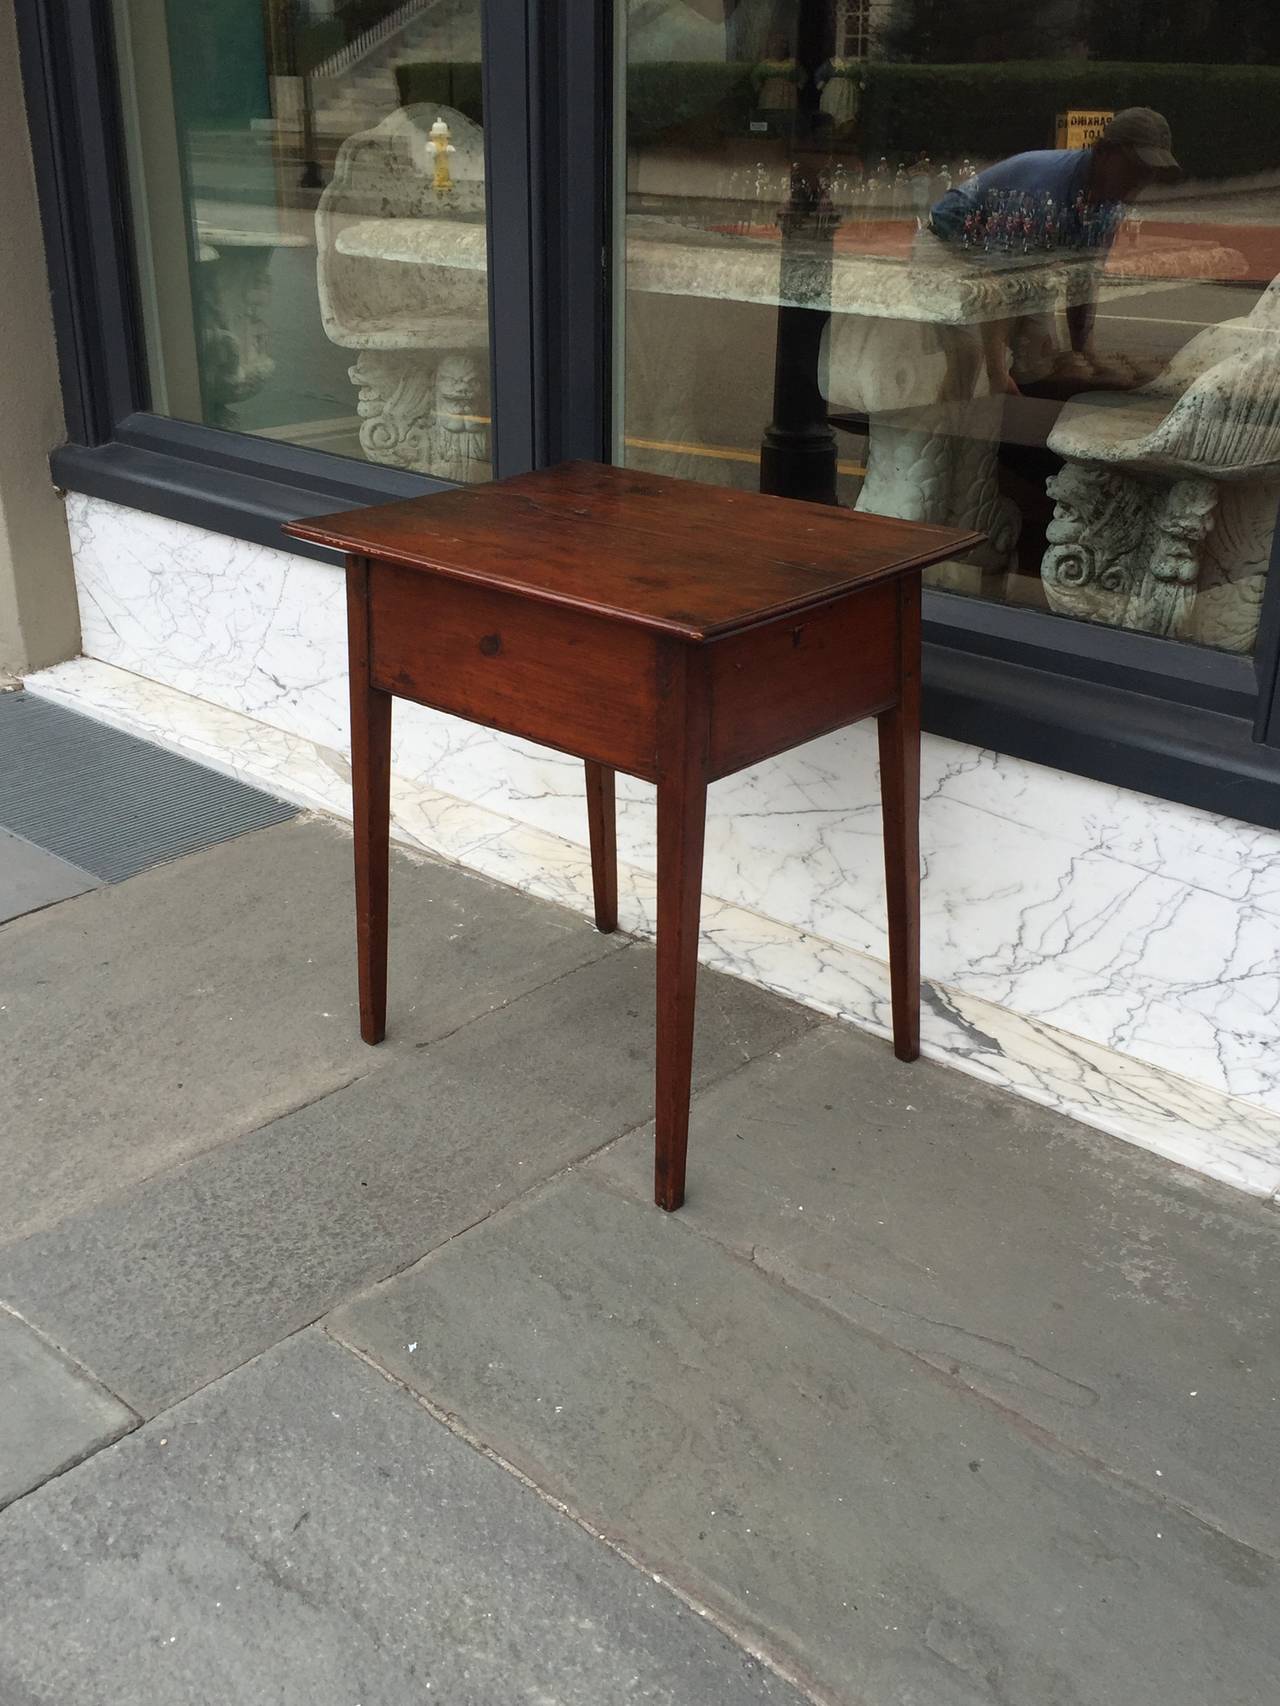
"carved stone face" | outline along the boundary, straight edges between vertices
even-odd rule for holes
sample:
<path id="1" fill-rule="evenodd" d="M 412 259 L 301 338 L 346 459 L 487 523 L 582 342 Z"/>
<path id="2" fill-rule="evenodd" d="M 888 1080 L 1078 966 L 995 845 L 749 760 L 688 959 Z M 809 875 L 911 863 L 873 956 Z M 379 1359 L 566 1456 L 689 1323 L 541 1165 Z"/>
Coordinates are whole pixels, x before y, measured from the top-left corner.
<path id="1" fill-rule="evenodd" d="M 477 424 L 475 417 L 481 398 L 481 376 L 478 362 L 470 355 L 456 354 L 443 357 L 438 365 L 435 378 L 435 424 L 446 431 L 459 432 L 474 430 Z"/>

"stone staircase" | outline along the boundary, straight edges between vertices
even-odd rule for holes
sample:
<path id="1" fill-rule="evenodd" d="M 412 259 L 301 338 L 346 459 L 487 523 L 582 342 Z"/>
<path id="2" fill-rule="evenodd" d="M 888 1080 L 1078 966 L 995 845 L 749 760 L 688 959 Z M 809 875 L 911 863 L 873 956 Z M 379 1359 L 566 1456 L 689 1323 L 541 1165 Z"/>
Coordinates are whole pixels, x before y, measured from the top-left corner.
<path id="1" fill-rule="evenodd" d="M 399 103 L 395 72 L 398 65 L 419 60 L 450 61 L 480 60 L 480 8 L 478 0 L 423 0 L 421 6 L 407 5 L 401 9 L 404 18 L 387 34 L 361 50 L 361 43 L 355 43 L 327 65 L 319 67 L 312 79 L 313 120 L 317 136 L 340 140 L 358 131 L 370 128 L 394 111 Z"/>

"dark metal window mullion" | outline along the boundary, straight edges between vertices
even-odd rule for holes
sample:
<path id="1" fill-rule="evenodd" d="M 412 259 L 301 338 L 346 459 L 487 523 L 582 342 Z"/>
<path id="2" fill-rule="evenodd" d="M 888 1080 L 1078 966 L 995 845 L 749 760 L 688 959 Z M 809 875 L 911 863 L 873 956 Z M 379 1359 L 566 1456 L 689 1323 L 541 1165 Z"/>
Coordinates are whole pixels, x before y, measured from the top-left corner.
<path id="1" fill-rule="evenodd" d="M 610 191 L 612 172 L 612 7 L 604 0 L 529 0 L 542 22 L 539 137 L 542 167 L 541 217 L 544 236 L 545 358 L 548 461 L 578 458 L 607 461 L 610 455 L 611 355 L 611 312 Z"/>
<path id="2" fill-rule="evenodd" d="M 1273 535 L 1267 578 L 1255 647 L 1254 661 L 1258 690 L 1257 708 L 1253 731 L 1255 741 L 1274 747 L 1280 747 L 1280 524 Z"/>
<path id="3" fill-rule="evenodd" d="M 571 458 L 606 459 L 608 454 L 609 305 L 607 196 L 610 177 L 607 68 L 611 25 L 610 9 L 599 0 L 486 0 L 484 11 L 485 128 L 492 381 L 496 472 L 502 475 Z"/>
<path id="4" fill-rule="evenodd" d="M 55 324 L 69 431 L 80 443 L 97 444 L 110 440 L 116 420 L 146 405 L 146 382 L 129 231 L 127 195 L 109 8 L 93 0 L 19 0 L 17 11 L 21 55 L 52 286 Z"/>
<path id="5" fill-rule="evenodd" d="M 528 0 L 482 0 L 482 77 L 487 219 L 486 230 L 492 412 L 492 456 L 498 478 L 535 467 L 542 435 L 540 385 L 536 348 L 541 339 L 542 294 L 536 257 L 534 123 L 530 102 L 535 48 Z"/>

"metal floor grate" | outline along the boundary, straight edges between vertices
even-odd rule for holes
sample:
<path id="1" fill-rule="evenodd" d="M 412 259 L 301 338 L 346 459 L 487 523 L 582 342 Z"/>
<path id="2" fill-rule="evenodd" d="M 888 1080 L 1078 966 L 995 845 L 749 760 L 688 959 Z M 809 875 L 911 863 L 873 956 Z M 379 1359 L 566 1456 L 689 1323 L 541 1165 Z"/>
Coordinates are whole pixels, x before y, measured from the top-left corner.
<path id="1" fill-rule="evenodd" d="M 107 882 L 120 880 L 162 862 L 295 816 L 298 808 L 148 742 L 22 691 L 0 694 L 0 825 Z"/>

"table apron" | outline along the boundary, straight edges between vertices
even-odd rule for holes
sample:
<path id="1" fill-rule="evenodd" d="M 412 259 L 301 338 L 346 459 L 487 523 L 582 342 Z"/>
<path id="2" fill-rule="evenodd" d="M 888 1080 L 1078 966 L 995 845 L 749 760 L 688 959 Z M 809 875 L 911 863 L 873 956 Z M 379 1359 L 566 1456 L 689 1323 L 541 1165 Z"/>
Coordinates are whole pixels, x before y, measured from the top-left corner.
<path id="1" fill-rule="evenodd" d="M 710 678 L 709 776 L 724 776 L 892 706 L 900 695 L 899 575 L 831 602 L 712 643 L 707 649 Z"/>
<path id="2" fill-rule="evenodd" d="M 651 633 L 585 612 L 563 609 L 509 593 L 373 560 L 369 576 L 370 669 L 374 687 L 490 727 L 652 780 L 657 772 L 658 639 Z"/>

